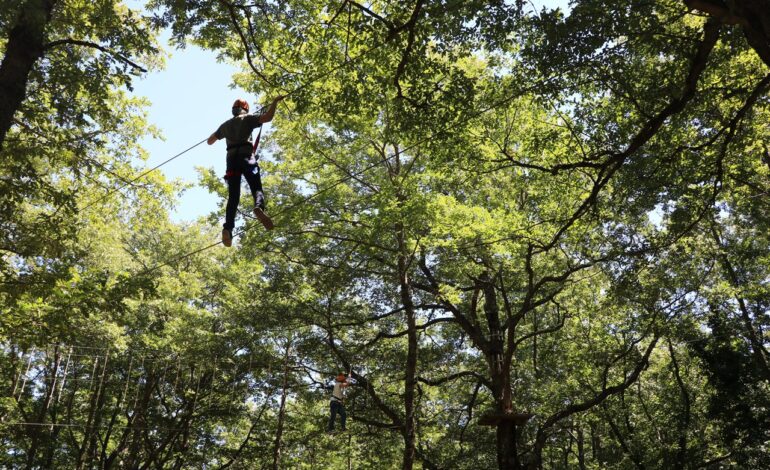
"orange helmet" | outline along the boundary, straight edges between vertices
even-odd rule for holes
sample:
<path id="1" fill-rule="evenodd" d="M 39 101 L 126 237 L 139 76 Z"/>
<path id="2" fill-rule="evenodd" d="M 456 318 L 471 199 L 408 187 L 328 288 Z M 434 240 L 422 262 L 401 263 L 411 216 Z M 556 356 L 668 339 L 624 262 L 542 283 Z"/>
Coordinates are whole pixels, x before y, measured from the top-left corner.
<path id="1" fill-rule="evenodd" d="M 243 110 L 247 112 L 249 111 L 249 106 L 247 102 L 243 99 L 239 98 L 240 99 L 236 99 L 232 106 L 232 110 L 234 115 L 240 114 L 240 110 Z"/>

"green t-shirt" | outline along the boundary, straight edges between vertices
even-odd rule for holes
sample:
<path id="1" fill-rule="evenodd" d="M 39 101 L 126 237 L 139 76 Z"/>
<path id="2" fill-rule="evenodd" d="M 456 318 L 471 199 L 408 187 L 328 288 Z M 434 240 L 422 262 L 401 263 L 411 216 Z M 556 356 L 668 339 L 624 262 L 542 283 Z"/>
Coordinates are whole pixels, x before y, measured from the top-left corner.
<path id="1" fill-rule="evenodd" d="M 261 125 L 260 119 L 261 115 L 249 114 L 241 114 L 230 119 L 221 124 L 214 134 L 219 139 L 225 138 L 228 150 L 228 155 L 250 155 L 252 150 L 252 139 L 251 137 L 253 129 L 260 127 Z"/>

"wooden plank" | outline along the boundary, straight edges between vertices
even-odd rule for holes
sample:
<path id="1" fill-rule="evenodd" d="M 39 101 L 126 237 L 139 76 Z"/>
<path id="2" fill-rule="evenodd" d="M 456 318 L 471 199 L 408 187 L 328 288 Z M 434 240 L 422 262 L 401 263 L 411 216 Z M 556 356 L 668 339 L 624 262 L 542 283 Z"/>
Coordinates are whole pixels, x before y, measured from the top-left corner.
<path id="1" fill-rule="evenodd" d="M 484 426 L 496 426 L 503 422 L 512 422 L 517 425 L 523 425 L 535 415 L 528 413 L 504 413 L 492 412 L 480 416 L 478 420 L 478 424 Z"/>

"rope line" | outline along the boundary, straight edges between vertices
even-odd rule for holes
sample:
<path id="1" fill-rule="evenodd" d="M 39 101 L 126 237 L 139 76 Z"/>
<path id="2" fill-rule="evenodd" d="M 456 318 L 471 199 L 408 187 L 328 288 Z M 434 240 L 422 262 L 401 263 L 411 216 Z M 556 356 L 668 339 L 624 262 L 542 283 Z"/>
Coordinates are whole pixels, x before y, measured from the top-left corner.
<path id="1" fill-rule="evenodd" d="M 401 154 L 432 140 L 450 131 L 451 125 L 447 125 L 442 129 L 400 150 L 397 154 L 395 153 L 385 159 L 374 163 L 357 172 L 349 174 L 326 187 L 275 213 L 273 217 L 279 217 L 294 209 L 348 181 L 358 177 L 381 164 L 389 161 Z M 503 99 L 499 100 L 484 108 L 467 116 L 466 121 L 478 118 L 490 111 L 508 103 L 520 97 L 525 93 L 537 87 L 542 86 L 545 82 L 550 81 L 552 77 L 540 80 L 537 84 L 518 91 L 514 94 Z M 186 259 L 192 256 L 222 244 L 221 240 L 164 262 L 159 263 L 138 273 L 138 275 L 142 275 L 150 273 L 161 268 Z M 233 233 L 233 237 L 244 234 L 258 224 L 253 224 L 250 226 L 246 226 L 242 229 Z"/>
<path id="2" fill-rule="evenodd" d="M 289 97 L 341 69 L 357 61 L 391 41 L 394 37 L 390 36 L 384 40 L 380 41 L 373 46 L 354 57 L 345 60 L 341 63 L 332 67 L 320 74 L 303 83 L 285 94 L 284 97 Z M 138 180 L 158 169 L 170 162 L 192 150 L 207 141 L 207 138 L 182 151 L 153 167 L 143 172 L 139 175 L 129 180 L 124 184 L 107 192 L 88 203 L 80 210 L 84 211 L 99 202 L 104 200 L 115 193 L 124 189 Z"/>
<path id="3" fill-rule="evenodd" d="M 176 428 L 159 426 L 153 427 L 126 425 L 109 424 L 99 425 L 92 425 L 72 423 L 53 423 L 31 422 L 0 422 L 0 427 L 5 426 L 23 426 L 46 427 L 80 428 L 85 429 L 127 429 L 151 431 L 153 430 L 160 431 L 184 431 L 190 428 Z M 247 413 L 247 417 L 256 418 L 257 416 L 252 413 Z M 202 431 L 197 434 L 201 434 L 205 431 Z"/>
<path id="4" fill-rule="evenodd" d="M 128 425 L 112 425 L 108 424 L 102 425 L 93 425 L 69 423 L 51 423 L 29 422 L 8 422 L 6 423 L 0 422 L 0 426 L 24 426 L 47 427 L 81 428 L 86 429 L 125 429 L 148 430 L 184 431 L 186 428 L 151 427 L 140 427 Z"/>
<path id="5" fill-rule="evenodd" d="M 240 363 L 231 363 L 227 361 L 204 362 L 187 364 L 185 363 L 175 364 L 176 367 L 165 367 L 164 372 L 164 377 L 169 368 L 175 373 L 203 363 L 213 368 L 208 369 L 204 367 L 198 370 L 199 376 L 210 372 L 216 374 L 217 370 L 224 374 L 235 374 L 239 373 L 248 374 L 263 373 L 270 368 L 254 362 L 250 355 L 247 368 L 242 367 L 247 361 Z M 678 345 L 684 345 L 696 343 L 707 343 L 716 340 L 739 338 L 748 341 L 744 336 L 731 334 L 718 334 L 696 339 L 684 340 L 673 338 L 669 335 L 663 335 Z M 37 385 L 47 382 L 55 382 L 60 378 L 58 372 L 55 377 L 46 378 L 46 377 L 29 376 L 30 367 L 26 372 L 21 373 L 17 380 L 24 379 L 24 383 L 18 399 L 25 393 L 27 381 Z M 93 382 L 96 372 L 93 372 L 91 377 L 85 376 L 69 376 L 65 373 L 60 377 L 68 382 Z M 111 371 L 110 378 L 102 383 L 114 386 L 114 385 L 129 384 L 134 374 L 128 375 L 124 378 L 114 379 Z M 322 382 L 292 384 L 291 389 L 298 389 L 318 387 Z M 292 365 L 294 369 L 307 367 L 300 361 Z M 172 388 L 176 391 L 179 380 L 178 375 Z M 162 380 L 165 385 L 170 385 L 172 381 L 170 377 L 168 381 Z M 141 372 L 141 368 L 136 368 L 139 372 L 139 378 L 146 376 Z M 194 378 L 188 380 L 183 379 L 183 382 L 192 383 Z M 322 371 L 310 369 L 323 375 Z M 17 395 L 15 389 L 11 396 Z M 183 372 L 182 376 L 187 376 L 187 372 Z M 620 333 L 629 333 L 630 331 L 617 332 Z M 239 380 L 233 380 L 234 385 Z M 62 391 L 65 385 L 60 385 Z M 81 364 L 82 367 L 88 364 Z M 35 368 L 39 368 L 36 363 Z"/>
<path id="6" fill-rule="evenodd" d="M 378 161 L 357 172 L 350 174 L 338 180 L 334 183 L 308 196 L 307 196 L 275 213 L 273 217 L 279 217 L 296 208 L 321 195 L 350 180 L 359 176 L 380 165 L 383 161 Z M 186 259 L 192 256 L 222 244 L 221 240 L 190 252 L 160 263 L 137 273 L 137 275 L 144 275 L 155 271 L 161 268 Z M 252 223 L 233 233 L 233 237 L 244 234 L 253 227 L 261 224 Z M 384 161 L 392 160 L 398 154 L 393 154 Z"/>
<path id="7" fill-rule="evenodd" d="M 95 204 L 107 198 L 113 194 L 122 190 L 143 177 L 181 156 L 205 142 L 208 139 L 204 139 L 171 157 L 157 165 L 143 172 L 139 175 L 120 186 L 109 191 L 105 194 L 88 203 L 80 210 L 83 211 L 91 207 Z"/>
<path id="8" fill-rule="evenodd" d="M 143 363 L 154 363 L 164 365 L 163 369 L 170 369 L 177 370 L 194 368 L 201 372 L 209 371 L 219 366 L 223 371 L 235 370 L 247 373 L 264 370 L 266 366 L 255 360 L 256 352 L 235 356 L 229 359 L 194 361 L 183 360 L 180 356 L 168 359 L 154 358 L 154 354 L 134 354 L 138 351 L 150 351 L 137 348 L 120 352 L 119 356 L 128 356 L 132 363 L 136 360 L 142 359 Z M 742 332 L 735 333 L 713 334 L 698 338 L 690 339 L 677 339 L 668 334 L 664 336 L 675 341 L 675 344 L 682 345 L 726 339 L 739 339 L 749 341 Z M 33 368 L 33 360 L 36 353 L 41 356 L 45 355 L 45 351 L 39 350 L 23 354 L 20 359 L 27 357 L 26 372 L 23 364 L 17 378 L 18 382 L 25 377 L 29 379 L 30 372 Z M 315 326 L 324 329 L 318 325 L 297 324 L 290 327 L 267 330 L 271 332 L 294 331 Z M 625 329 L 617 331 L 604 331 L 605 334 L 617 336 L 623 334 L 643 333 L 641 330 Z M 104 359 L 105 355 L 89 354 L 82 354 L 78 357 L 87 357 L 95 360 Z M 92 379 L 82 376 L 68 376 L 67 380 L 87 381 Z M 47 365 L 34 361 L 34 368 Z M 80 367 L 86 367 L 91 364 L 80 362 Z M 52 380 L 36 378 L 32 381 L 39 381 Z M 78 346 L 66 346 L 70 349 L 78 348 Z M 113 363 L 118 359 L 113 354 Z M 154 370 L 162 368 L 155 365 Z M 143 369 L 143 367 L 136 367 L 136 370 Z M 249 365 L 245 368 L 241 367 L 245 364 Z"/>

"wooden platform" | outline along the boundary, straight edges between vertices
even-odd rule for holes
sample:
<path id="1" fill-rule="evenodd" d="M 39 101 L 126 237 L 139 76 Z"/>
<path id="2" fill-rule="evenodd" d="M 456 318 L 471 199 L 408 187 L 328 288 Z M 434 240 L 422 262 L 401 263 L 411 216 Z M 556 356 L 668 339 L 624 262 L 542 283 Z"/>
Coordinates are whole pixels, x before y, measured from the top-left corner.
<path id="1" fill-rule="evenodd" d="M 478 420 L 478 424 L 484 426 L 496 426 L 504 422 L 512 422 L 517 425 L 523 425 L 535 415 L 528 413 L 519 413 L 511 412 L 507 413 L 493 412 L 489 412 L 480 416 Z"/>

